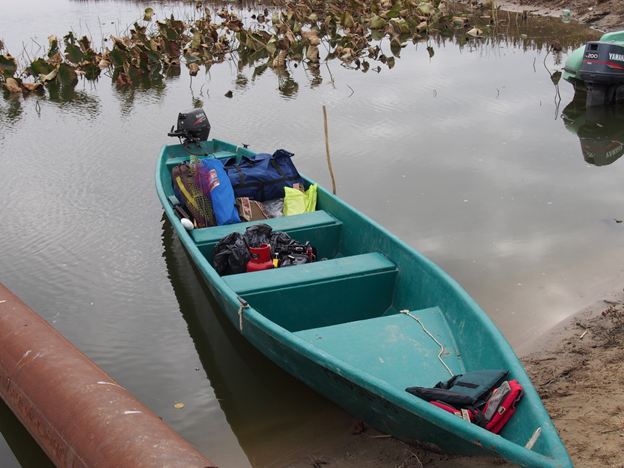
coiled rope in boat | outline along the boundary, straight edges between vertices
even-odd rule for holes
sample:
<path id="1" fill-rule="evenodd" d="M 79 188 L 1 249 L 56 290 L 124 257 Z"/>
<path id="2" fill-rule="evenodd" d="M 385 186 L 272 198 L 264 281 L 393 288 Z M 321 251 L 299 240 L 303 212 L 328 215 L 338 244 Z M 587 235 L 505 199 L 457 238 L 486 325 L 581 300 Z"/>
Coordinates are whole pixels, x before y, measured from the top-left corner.
<path id="1" fill-rule="evenodd" d="M 430 336 L 440 347 L 440 351 L 437 357 L 453 378 L 454 374 L 453 373 L 443 360 L 441 357 L 444 352 L 445 348 L 425 327 L 421 320 L 410 313 L 409 310 L 401 310 L 400 312 L 409 316 L 418 322 L 421 326 L 424 332 Z"/>

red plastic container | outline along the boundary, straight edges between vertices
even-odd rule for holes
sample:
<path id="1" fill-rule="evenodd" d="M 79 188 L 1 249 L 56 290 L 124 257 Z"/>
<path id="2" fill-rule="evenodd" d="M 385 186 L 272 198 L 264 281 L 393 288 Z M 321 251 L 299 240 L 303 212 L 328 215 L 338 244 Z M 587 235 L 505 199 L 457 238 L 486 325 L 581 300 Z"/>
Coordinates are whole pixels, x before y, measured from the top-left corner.
<path id="1" fill-rule="evenodd" d="M 271 258 L 270 248 L 270 244 L 263 243 L 260 247 L 256 248 L 250 247 L 250 252 L 251 258 L 246 267 L 247 272 L 259 271 L 273 268 L 273 262 Z"/>

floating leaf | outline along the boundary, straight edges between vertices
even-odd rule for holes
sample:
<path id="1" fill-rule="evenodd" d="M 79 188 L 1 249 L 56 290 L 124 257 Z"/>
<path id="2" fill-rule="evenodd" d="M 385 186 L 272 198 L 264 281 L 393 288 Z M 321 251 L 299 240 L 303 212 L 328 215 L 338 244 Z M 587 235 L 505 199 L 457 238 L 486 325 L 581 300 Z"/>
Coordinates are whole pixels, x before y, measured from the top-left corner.
<path id="1" fill-rule="evenodd" d="M 85 53 L 88 52 L 93 52 L 91 48 L 91 44 L 89 39 L 85 36 L 83 36 L 78 42 L 81 46 Z"/>
<path id="2" fill-rule="evenodd" d="M 375 29 L 382 29 L 386 27 L 387 23 L 384 19 L 378 16 L 373 16 L 370 21 L 370 28 Z"/>
<path id="3" fill-rule="evenodd" d="M 312 62 L 318 62 L 319 60 L 319 51 L 318 46 L 312 45 L 307 48 L 306 54 L 306 58 Z"/>
<path id="4" fill-rule="evenodd" d="M 98 63 L 98 67 L 101 69 L 107 69 L 111 64 L 111 62 L 109 60 L 103 59 Z"/>
<path id="5" fill-rule="evenodd" d="M 184 60 L 185 59 L 187 63 L 200 63 L 201 61 L 201 59 L 195 55 L 189 53 L 184 56 Z"/>
<path id="6" fill-rule="evenodd" d="M 132 80 L 130 78 L 126 73 L 122 72 L 121 71 L 114 82 L 120 86 L 127 86 L 132 84 Z"/>
<path id="7" fill-rule="evenodd" d="M 401 18 L 396 18 L 398 19 L 393 19 L 392 18 L 391 23 L 395 29 L 398 29 L 397 33 L 398 32 L 402 34 L 408 34 L 410 31 L 408 23 L 403 19 Z"/>
<path id="8" fill-rule="evenodd" d="M 121 50 L 117 48 L 113 48 L 109 55 L 111 62 L 116 66 L 123 66 L 123 65 L 126 61 L 126 57 Z"/>
<path id="9" fill-rule="evenodd" d="M 75 69 L 71 66 L 63 62 L 58 68 L 58 79 L 60 84 L 64 86 L 75 86 L 77 83 L 77 75 Z"/>
<path id="10" fill-rule="evenodd" d="M 21 87 L 27 91 L 31 92 L 40 90 L 44 86 L 40 83 L 29 83 L 21 82 Z"/>
<path id="11" fill-rule="evenodd" d="M 46 75 L 42 76 L 41 81 L 44 82 L 51 81 L 53 80 L 57 77 L 58 73 L 58 68 L 55 68 L 53 71 Z"/>
<path id="12" fill-rule="evenodd" d="M 430 3 L 427 3 L 423 2 L 418 5 L 417 10 L 422 14 L 428 16 L 432 15 L 435 11 L 435 7 Z"/>
<path id="13" fill-rule="evenodd" d="M 309 41 L 310 45 L 317 46 L 320 44 L 319 33 L 318 31 L 303 31 L 302 33 L 301 31 L 301 36 L 305 39 Z"/>
<path id="14" fill-rule="evenodd" d="M 152 16 L 154 15 L 154 10 L 151 8 L 149 7 L 145 9 L 144 14 L 143 20 L 148 22 L 152 20 Z"/>
<path id="15" fill-rule="evenodd" d="M 457 27 L 462 27 L 469 22 L 467 17 L 453 17 L 451 20 L 454 26 Z"/>
<path id="16" fill-rule="evenodd" d="M 50 58 L 54 56 L 59 53 L 58 43 L 58 39 L 53 35 L 52 35 L 48 37 L 49 42 L 49 46 L 48 57 Z"/>
<path id="17" fill-rule="evenodd" d="M 483 31 L 477 28 L 472 28 L 466 33 L 474 37 L 478 37 L 482 35 L 483 33 Z"/>
<path id="18" fill-rule="evenodd" d="M 277 44 L 277 40 L 275 36 L 274 36 L 270 38 L 265 47 L 268 53 L 272 56 L 274 55 L 277 49 L 276 44 Z"/>
<path id="19" fill-rule="evenodd" d="M 49 73 L 55 68 L 43 59 L 41 58 L 31 63 L 26 69 L 27 73 L 34 77 L 36 77 L 40 75 L 44 75 Z"/>
<path id="20" fill-rule="evenodd" d="M 276 68 L 281 68 L 285 66 L 285 60 L 287 56 L 288 51 L 286 50 L 282 50 L 274 60 L 273 63 L 273 67 Z"/>
<path id="21" fill-rule="evenodd" d="M 355 24 L 355 22 L 351 14 L 350 13 L 345 11 L 341 17 L 340 22 L 344 29 L 345 28 L 353 28 Z"/>
<path id="22" fill-rule="evenodd" d="M 13 57 L 9 55 L 0 55 L 0 73 L 7 78 L 13 76 L 17 68 L 17 63 Z"/>
<path id="23" fill-rule="evenodd" d="M 184 403 L 178 403 L 174 405 L 174 408 L 179 409 L 184 407 Z"/>
<path id="24" fill-rule="evenodd" d="M 400 52 L 402 48 L 402 44 L 400 40 L 396 37 L 394 37 L 391 41 L 390 45 L 391 49 L 391 51 L 395 57 L 400 57 Z"/>
<path id="25" fill-rule="evenodd" d="M 55 55 L 51 56 L 47 59 L 47 62 L 51 65 L 55 67 L 59 66 L 63 61 L 63 58 L 60 52 L 57 51 Z"/>
<path id="26" fill-rule="evenodd" d="M 68 44 L 65 48 L 65 58 L 69 61 L 75 64 L 80 63 L 83 59 L 83 53 L 81 49 L 78 45 L 72 44 Z"/>
<path id="27" fill-rule="evenodd" d="M 13 78 L 8 78 L 4 84 L 3 85 L 10 93 L 14 94 L 18 94 L 22 93 L 22 90 L 18 82 Z"/>

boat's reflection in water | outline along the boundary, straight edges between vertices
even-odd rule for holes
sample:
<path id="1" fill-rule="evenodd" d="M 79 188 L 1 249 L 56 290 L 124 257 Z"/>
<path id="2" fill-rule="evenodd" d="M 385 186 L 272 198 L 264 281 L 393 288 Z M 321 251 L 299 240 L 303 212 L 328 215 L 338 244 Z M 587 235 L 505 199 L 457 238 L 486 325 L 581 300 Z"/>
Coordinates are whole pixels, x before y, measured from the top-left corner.
<path id="1" fill-rule="evenodd" d="M 624 153 L 624 105 L 596 106 L 586 107 L 586 96 L 584 91 L 578 90 L 574 98 L 563 111 L 562 118 L 567 129 L 578 136 L 583 156 L 587 163 L 597 166 L 603 166 L 611 164 L 621 157 Z"/>
<path id="2" fill-rule="evenodd" d="M 254 348 L 225 317 L 213 296 L 204 283 L 168 220 L 163 219 L 164 254 L 171 282 L 183 315 L 203 366 L 216 396 L 230 426 L 253 467 L 281 467 L 314 451 L 318 446 L 337 445 L 349 438 L 353 419 L 343 411 L 280 368 Z"/>

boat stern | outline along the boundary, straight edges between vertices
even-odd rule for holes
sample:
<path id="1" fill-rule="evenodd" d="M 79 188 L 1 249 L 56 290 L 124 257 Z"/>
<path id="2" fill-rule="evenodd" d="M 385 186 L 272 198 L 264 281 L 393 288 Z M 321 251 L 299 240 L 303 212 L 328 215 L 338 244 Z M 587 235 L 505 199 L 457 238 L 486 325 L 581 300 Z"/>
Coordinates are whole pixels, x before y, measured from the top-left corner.
<path id="1" fill-rule="evenodd" d="M 574 50 L 568 58 L 564 66 L 562 78 L 567 81 L 576 86 L 578 84 L 584 84 L 578 75 L 578 74 L 582 64 L 585 49 L 585 45 Z"/>

